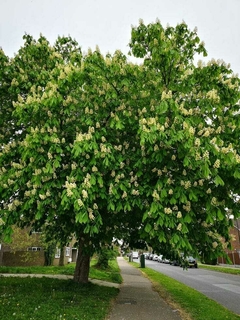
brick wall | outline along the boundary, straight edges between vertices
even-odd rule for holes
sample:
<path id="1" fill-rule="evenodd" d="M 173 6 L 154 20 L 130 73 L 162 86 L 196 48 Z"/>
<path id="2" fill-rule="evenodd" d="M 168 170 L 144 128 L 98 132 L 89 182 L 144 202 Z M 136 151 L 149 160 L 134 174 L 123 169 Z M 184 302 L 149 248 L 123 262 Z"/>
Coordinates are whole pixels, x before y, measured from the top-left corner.
<path id="1" fill-rule="evenodd" d="M 19 251 L 15 252 L 15 253 L 7 251 L 2 252 L 2 265 L 5 266 L 43 266 L 44 264 L 44 252 L 42 251 L 33 252 Z M 26 252 L 27 254 L 27 261 L 26 258 Z"/>

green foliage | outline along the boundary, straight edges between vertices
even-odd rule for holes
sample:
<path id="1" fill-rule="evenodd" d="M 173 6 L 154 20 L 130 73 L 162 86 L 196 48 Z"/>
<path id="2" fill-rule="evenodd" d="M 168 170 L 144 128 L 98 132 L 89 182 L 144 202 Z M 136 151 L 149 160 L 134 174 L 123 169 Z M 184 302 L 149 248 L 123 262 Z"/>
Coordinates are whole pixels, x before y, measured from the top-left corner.
<path id="1" fill-rule="evenodd" d="M 112 259 L 116 258 L 118 254 L 117 250 L 111 247 L 106 246 L 102 246 L 99 251 L 98 255 L 98 259 L 97 266 L 101 268 L 106 269 L 109 267 L 109 260 Z"/>

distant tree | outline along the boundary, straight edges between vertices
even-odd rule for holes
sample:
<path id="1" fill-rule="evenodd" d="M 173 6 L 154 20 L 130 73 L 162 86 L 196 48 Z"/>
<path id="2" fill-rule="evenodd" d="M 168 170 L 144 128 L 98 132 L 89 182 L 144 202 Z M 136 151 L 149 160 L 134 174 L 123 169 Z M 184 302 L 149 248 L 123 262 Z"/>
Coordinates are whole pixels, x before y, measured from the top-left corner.
<path id="1" fill-rule="evenodd" d="M 102 246 L 98 252 L 98 258 L 97 263 L 95 266 L 100 268 L 103 269 L 107 269 L 109 266 L 109 260 L 117 257 L 118 253 L 117 248 L 115 248 L 111 245 L 112 246 L 105 245 L 107 246 Z"/>
<path id="2" fill-rule="evenodd" d="M 129 63 L 124 55 L 118 50 L 112 55 L 102 56 L 98 49 L 83 56 L 74 41 L 66 48 L 66 42 L 60 39 L 57 46 L 51 47 L 46 41 L 30 43 L 36 49 L 51 53 L 47 65 L 53 67 L 43 68 L 43 83 L 29 86 L 28 94 L 20 94 L 13 104 L 12 123 L 20 125 L 20 129 L 12 140 L 4 140 L 1 146 L 0 163 L 0 217 L 4 222 L 2 229 L 7 239 L 11 234 L 11 225 L 16 222 L 21 226 L 30 224 L 34 227 L 47 226 L 50 233 L 64 244 L 74 233 L 78 246 L 78 256 L 74 277 L 76 282 L 87 282 L 91 255 L 106 243 L 110 244 L 114 237 L 131 239 L 129 229 L 151 245 L 189 252 L 203 253 L 213 257 L 223 252 L 222 239 L 229 240 L 230 215 L 239 216 L 239 136 L 239 80 L 225 64 L 212 61 L 205 65 L 194 66 L 193 59 L 196 53 L 207 54 L 195 31 L 190 31 L 184 23 L 164 29 L 159 22 L 145 26 L 141 21 L 139 26 L 132 29 L 131 51 L 134 56 L 143 58 L 143 65 Z M 36 83 L 41 80 L 41 69 L 26 68 Z M 31 53 L 27 60 L 22 50 L 21 61 L 32 62 Z M 9 65 L 14 68 L 19 62 L 15 58 Z M 19 89 L 12 82 L 10 89 L 14 92 Z"/>
<path id="3" fill-rule="evenodd" d="M 55 243 L 51 243 L 45 244 L 44 249 L 44 259 L 45 257 L 44 264 L 46 266 L 51 266 L 53 263 L 54 258 L 56 250 L 56 243 L 54 242 Z"/>

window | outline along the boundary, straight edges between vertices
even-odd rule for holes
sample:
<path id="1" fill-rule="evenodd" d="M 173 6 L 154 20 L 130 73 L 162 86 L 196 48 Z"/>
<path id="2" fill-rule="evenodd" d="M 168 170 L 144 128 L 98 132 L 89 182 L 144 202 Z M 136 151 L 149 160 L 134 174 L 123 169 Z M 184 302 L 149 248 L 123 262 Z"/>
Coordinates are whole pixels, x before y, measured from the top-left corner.
<path id="1" fill-rule="evenodd" d="M 66 256 L 69 257 L 70 255 L 70 247 L 66 247 Z"/>
<path id="2" fill-rule="evenodd" d="M 26 250 L 31 251 L 41 251 L 41 247 L 28 247 L 28 249 Z"/>
<path id="3" fill-rule="evenodd" d="M 56 248 L 55 257 L 55 258 L 59 259 L 57 258 L 60 258 L 60 248 Z"/>

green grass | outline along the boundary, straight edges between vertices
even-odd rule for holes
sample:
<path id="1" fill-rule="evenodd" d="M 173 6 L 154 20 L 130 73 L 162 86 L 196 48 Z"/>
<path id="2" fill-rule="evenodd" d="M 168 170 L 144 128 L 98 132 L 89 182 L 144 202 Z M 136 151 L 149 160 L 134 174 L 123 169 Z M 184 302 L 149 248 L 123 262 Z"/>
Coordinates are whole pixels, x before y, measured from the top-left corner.
<path id="1" fill-rule="evenodd" d="M 0 273 L 5 273 L 24 274 L 59 274 L 72 275 L 74 274 L 75 264 L 68 264 L 63 267 L 53 266 L 48 266 L 40 267 L 42 266 L 22 267 L 12 267 L 0 266 Z"/>
<path id="2" fill-rule="evenodd" d="M 223 320 L 239 320 L 240 316 L 238 316 L 214 301 L 208 298 L 201 293 L 171 278 L 149 268 L 140 269 L 152 282 L 156 290 L 164 300 L 173 305 L 175 309 L 180 309 L 181 313 L 183 319 L 206 320 L 216 320 L 214 319 Z M 139 267 L 139 264 L 135 263 L 130 263 L 137 267 Z"/>
<path id="3" fill-rule="evenodd" d="M 230 267 L 215 266 L 209 265 L 199 264 L 199 267 L 202 268 L 210 270 L 215 271 L 226 273 L 238 275 L 240 275 L 240 268 Z"/>
<path id="4" fill-rule="evenodd" d="M 40 267 L 42 266 L 26 267 L 8 267 L 0 266 L 0 273 L 4 273 L 25 274 L 56 274 L 73 275 L 75 268 L 75 263 L 71 263 L 66 265 L 62 267 L 54 266 L 48 266 Z M 117 283 L 121 283 L 122 279 L 119 272 L 119 268 L 116 260 L 109 260 L 109 268 L 103 270 L 96 267 L 97 260 L 93 259 L 92 258 L 91 263 L 89 278 L 96 279 Z"/>
<path id="5" fill-rule="evenodd" d="M 110 287 L 102 287 L 90 283 L 86 285 L 80 285 L 70 280 L 63 280 L 48 278 L 23 278 L 1 277 L 0 282 L 0 308 L 1 320 L 17 319 L 20 320 L 57 320 L 55 319 L 64 320 L 82 319 L 89 320 L 103 320 L 108 314 L 112 299 L 114 299 L 118 293 L 118 289 Z"/>
<path id="6" fill-rule="evenodd" d="M 103 270 L 99 268 L 96 266 L 97 260 L 93 259 L 91 261 L 90 275 L 88 276 L 93 279 L 97 279 L 111 282 L 116 283 L 122 283 L 122 279 L 116 259 L 112 260 L 109 260 L 109 268 Z"/>
<path id="7" fill-rule="evenodd" d="M 118 288 L 99 286 L 91 283 L 83 285 L 75 283 L 71 280 L 61 280 L 47 277 L 39 278 L 2 277 L 0 275 L 0 319 L 3 320 L 15 319 L 20 320 L 58 320 L 71 320 L 75 319 L 92 320 L 101 320 L 105 319 L 110 309 L 111 304 L 118 294 L 119 290 Z M 73 275 L 75 264 L 69 264 L 63 267 L 0 267 L 0 273 L 51 274 L 62 274 Z M 119 272 L 119 268 L 116 260 L 110 260 L 108 270 L 101 270 L 95 266 L 97 260 L 91 260 L 90 277 L 91 278 L 114 282 L 121 283 L 122 279 Z"/>

